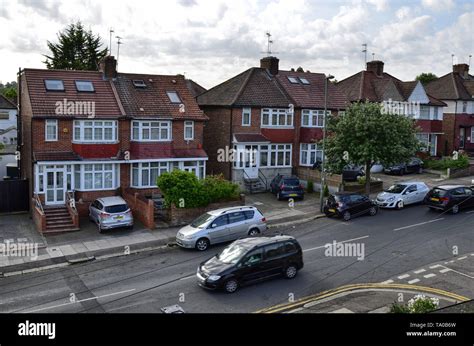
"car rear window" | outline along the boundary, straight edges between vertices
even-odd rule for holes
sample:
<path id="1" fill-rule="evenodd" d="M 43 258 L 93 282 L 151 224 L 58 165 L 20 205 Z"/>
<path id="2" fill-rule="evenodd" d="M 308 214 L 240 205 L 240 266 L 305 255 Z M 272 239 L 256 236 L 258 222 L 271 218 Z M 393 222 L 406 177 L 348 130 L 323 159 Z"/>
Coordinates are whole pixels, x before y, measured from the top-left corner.
<path id="1" fill-rule="evenodd" d="M 255 213 L 253 210 L 248 210 L 250 211 L 244 211 L 245 219 L 247 219 L 248 220 L 253 218 Z"/>
<path id="2" fill-rule="evenodd" d="M 284 179 L 284 185 L 293 186 L 298 186 L 300 183 L 298 179 Z"/>
<path id="3" fill-rule="evenodd" d="M 127 204 L 118 204 L 120 205 L 107 206 L 105 207 L 105 211 L 108 213 L 119 213 L 127 211 L 129 209 Z"/>
<path id="4" fill-rule="evenodd" d="M 447 195 L 447 191 L 442 189 L 441 189 L 436 188 L 431 191 L 431 196 L 436 197 L 443 197 Z"/>

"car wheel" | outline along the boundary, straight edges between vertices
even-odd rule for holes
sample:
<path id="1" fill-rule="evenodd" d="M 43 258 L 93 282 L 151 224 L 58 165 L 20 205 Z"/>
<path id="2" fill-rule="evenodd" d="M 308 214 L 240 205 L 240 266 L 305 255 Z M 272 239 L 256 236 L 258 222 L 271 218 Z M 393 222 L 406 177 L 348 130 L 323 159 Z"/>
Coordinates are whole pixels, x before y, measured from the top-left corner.
<path id="1" fill-rule="evenodd" d="M 459 205 L 454 205 L 451 210 L 452 214 L 457 214 L 459 211 Z"/>
<path id="2" fill-rule="evenodd" d="M 377 213 L 377 207 L 376 209 L 373 205 L 369 210 L 369 215 L 371 216 L 375 216 Z"/>
<path id="3" fill-rule="evenodd" d="M 345 221 L 349 221 L 351 219 L 351 215 L 349 211 L 345 211 L 343 214 L 343 220 Z"/>
<path id="4" fill-rule="evenodd" d="M 248 235 L 252 237 L 255 236 L 256 236 L 260 233 L 259 229 L 255 228 L 253 228 L 249 231 Z"/>
<path id="5" fill-rule="evenodd" d="M 235 279 L 231 279 L 227 280 L 224 286 L 225 291 L 228 293 L 233 293 L 237 290 L 239 285 L 237 280 Z"/>
<path id="6" fill-rule="evenodd" d="M 288 265 L 290 266 L 286 267 L 285 272 L 284 271 L 285 278 L 289 279 L 293 279 L 297 274 L 297 270 L 296 266 L 292 265 Z"/>
<path id="7" fill-rule="evenodd" d="M 208 239 L 204 238 L 201 238 L 197 240 L 195 247 L 198 251 L 204 251 L 208 249 L 209 245 L 210 244 Z"/>
<path id="8" fill-rule="evenodd" d="M 398 210 L 403 209 L 404 205 L 404 204 L 403 200 L 400 200 L 396 205 L 396 207 Z"/>

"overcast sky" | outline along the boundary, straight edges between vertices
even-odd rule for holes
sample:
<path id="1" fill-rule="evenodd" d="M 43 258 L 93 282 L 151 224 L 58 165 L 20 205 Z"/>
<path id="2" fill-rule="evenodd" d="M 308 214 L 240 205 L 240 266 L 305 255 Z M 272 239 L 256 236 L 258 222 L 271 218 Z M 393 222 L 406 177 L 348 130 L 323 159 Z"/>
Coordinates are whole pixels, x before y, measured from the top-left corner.
<path id="1" fill-rule="evenodd" d="M 48 54 L 46 40 L 56 41 L 56 33 L 72 22 L 81 20 L 85 26 L 102 37 L 105 45 L 109 46 L 109 28 L 113 27 L 116 35 L 123 37 L 120 53 L 119 71 L 164 74 L 182 74 L 209 88 L 252 66 L 257 66 L 266 49 L 266 31 L 272 34 L 274 55 L 280 57 L 280 69 L 286 69 L 301 66 L 314 72 L 332 73 L 339 81 L 361 70 L 365 64 L 361 44 L 368 43 L 368 60 L 375 52 L 375 59 L 385 61 L 385 71 L 403 80 L 412 80 L 421 72 L 432 72 L 441 75 L 451 71 L 451 54 L 455 54 L 455 62 L 468 62 L 469 55 L 474 53 L 474 5 L 472 0 L 416 0 L 408 1 L 368 0 L 351 1 L 315 0 L 186 0 L 134 1 L 50 0 L 0 0 L 0 82 L 14 81 L 19 67 L 44 68 L 42 54 Z M 114 37 L 111 52 L 116 55 L 117 47 Z"/>

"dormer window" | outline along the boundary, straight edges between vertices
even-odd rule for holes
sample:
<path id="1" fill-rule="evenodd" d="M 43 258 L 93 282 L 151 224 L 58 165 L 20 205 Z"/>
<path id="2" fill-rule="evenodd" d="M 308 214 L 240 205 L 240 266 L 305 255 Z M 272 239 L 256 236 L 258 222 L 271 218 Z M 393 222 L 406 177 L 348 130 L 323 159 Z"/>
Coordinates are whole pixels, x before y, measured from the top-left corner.
<path id="1" fill-rule="evenodd" d="M 142 80 L 133 80 L 133 85 L 137 88 L 146 88 L 146 85 L 144 81 Z"/>
<path id="2" fill-rule="evenodd" d="M 95 92 L 94 87 L 91 81 L 86 81 L 76 80 L 75 82 L 77 91 L 82 92 Z"/>
<path id="3" fill-rule="evenodd" d="M 290 83 L 295 84 L 299 84 L 298 79 L 295 77 L 288 77 L 288 81 L 289 79 Z"/>
<path id="4" fill-rule="evenodd" d="M 51 91 L 64 91 L 64 85 L 62 80 L 44 80 L 45 84 L 46 90 Z"/>
<path id="5" fill-rule="evenodd" d="M 167 94 L 168 98 L 170 99 L 171 103 L 180 103 L 182 102 L 177 92 L 175 91 L 168 91 Z"/>
<path id="6" fill-rule="evenodd" d="M 310 83 L 306 78 L 300 77 L 299 76 L 299 80 L 300 80 L 302 84 L 309 85 Z"/>

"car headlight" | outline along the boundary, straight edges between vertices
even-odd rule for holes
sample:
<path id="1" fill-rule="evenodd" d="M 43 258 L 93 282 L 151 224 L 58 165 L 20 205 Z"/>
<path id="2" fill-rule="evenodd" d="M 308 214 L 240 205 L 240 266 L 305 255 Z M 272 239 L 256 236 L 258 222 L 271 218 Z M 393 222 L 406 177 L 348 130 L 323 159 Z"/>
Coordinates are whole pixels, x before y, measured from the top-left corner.
<path id="1" fill-rule="evenodd" d="M 391 202 L 395 200 L 395 197 L 391 197 L 387 199 L 387 202 Z"/>
<path id="2" fill-rule="evenodd" d="M 222 277 L 218 275 L 211 275 L 208 277 L 208 281 L 216 281 L 220 279 Z"/>

